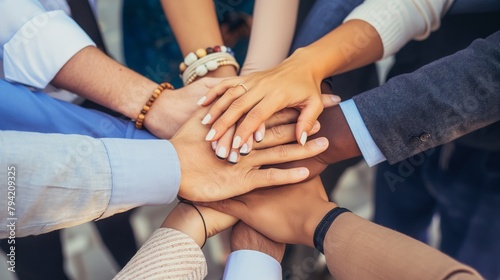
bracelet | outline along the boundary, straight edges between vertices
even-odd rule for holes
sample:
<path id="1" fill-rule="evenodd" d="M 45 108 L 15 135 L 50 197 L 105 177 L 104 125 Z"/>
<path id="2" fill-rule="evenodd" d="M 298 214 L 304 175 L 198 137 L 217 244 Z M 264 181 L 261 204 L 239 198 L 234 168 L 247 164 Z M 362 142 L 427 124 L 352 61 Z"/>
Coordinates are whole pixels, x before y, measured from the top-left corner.
<path id="1" fill-rule="evenodd" d="M 324 254 L 324 250 L 323 245 L 326 234 L 334 220 L 341 214 L 347 212 L 351 212 L 351 211 L 345 208 L 337 207 L 329 211 L 323 218 L 318 225 L 315 230 L 313 239 L 314 247 L 319 251 Z"/>
<path id="2" fill-rule="evenodd" d="M 179 204 L 182 203 L 190 205 L 195 208 L 196 212 L 197 211 L 201 218 L 203 223 L 204 228 L 205 238 L 203 243 L 201 247 L 199 248 L 203 248 L 206 243 L 208 236 L 206 224 L 203 216 L 197 207 L 191 202 L 187 200 L 183 199 L 182 199 L 178 197 L 180 199 Z"/>
<path id="3" fill-rule="evenodd" d="M 227 53 L 221 53 L 215 53 L 211 55 L 208 55 L 198 60 L 192 64 L 183 72 L 182 76 L 183 84 L 188 85 L 194 81 L 198 77 L 202 77 L 206 75 L 209 71 L 213 71 L 217 69 L 221 66 L 230 65 L 235 66 L 236 72 L 239 71 L 240 66 L 239 65 L 234 58 L 234 57 Z"/>
<path id="4" fill-rule="evenodd" d="M 149 99 L 143 107 L 135 122 L 135 125 L 137 129 L 141 129 L 143 128 L 143 124 L 145 120 L 146 115 L 156 100 L 162 93 L 165 89 L 168 89 L 173 90 L 174 88 L 170 83 L 164 82 L 159 85 L 153 92 Z"/>
<path id="5" fill-rule="evenodd" d="M 234 58 L 234 53 L 231 48 L 227 47 L 223 45 L 219 46 L 218 45 L 213 47 L 209 47 L 205 49 L 202 48 L 198 49 L 194 52 L 192 52 L 188 53 L 184 59 L 184 61 L 180 63 L 179 68 L 181 76 L 183 72 L 191 65 L 199 59 L 200 59 L 208 55 L 210 55 L 214 53 L 227 53 L 233 56 Z"/>

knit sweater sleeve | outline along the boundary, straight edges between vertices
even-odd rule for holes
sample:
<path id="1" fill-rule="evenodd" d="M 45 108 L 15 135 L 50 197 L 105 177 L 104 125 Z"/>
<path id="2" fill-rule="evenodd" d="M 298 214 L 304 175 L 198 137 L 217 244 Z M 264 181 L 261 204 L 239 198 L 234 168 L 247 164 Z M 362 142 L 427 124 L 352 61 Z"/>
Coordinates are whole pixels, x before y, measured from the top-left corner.
<path id="1" fill-rule="evenodd" d="M 206 261 L 202 252 L 198 245 L 187 235 L 174 229 L 166 228 L 160 228 L 153 232 L 153 233 L 146 242 L 124 268 L 115 276 L 114 280 L 137 279 L 189 279 L 193 280 L 202 279 L 207 275 L 207 268 Z"/>

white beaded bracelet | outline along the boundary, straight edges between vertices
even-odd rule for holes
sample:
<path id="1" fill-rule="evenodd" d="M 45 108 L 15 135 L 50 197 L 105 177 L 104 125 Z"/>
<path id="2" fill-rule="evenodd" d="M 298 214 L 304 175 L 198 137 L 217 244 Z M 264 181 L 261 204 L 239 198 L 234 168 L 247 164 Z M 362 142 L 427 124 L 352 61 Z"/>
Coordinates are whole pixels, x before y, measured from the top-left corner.
<path id="1" fill-rule="evenodd" d="M 184 85 L 188 85 L 194 81 L 198 77 L 202 77 L 206 75 L 210 71 L 216 70 L 221 66 L 230 65 L 234 66 L 237 73 L 240 67 L 234 57 L 228 53 L 219 52 L 217 53 L 213 53 L 209 55 L 203 57 L 199 59 L 187 67 L 187 69 L 182 73 L 182 78 Z"/>

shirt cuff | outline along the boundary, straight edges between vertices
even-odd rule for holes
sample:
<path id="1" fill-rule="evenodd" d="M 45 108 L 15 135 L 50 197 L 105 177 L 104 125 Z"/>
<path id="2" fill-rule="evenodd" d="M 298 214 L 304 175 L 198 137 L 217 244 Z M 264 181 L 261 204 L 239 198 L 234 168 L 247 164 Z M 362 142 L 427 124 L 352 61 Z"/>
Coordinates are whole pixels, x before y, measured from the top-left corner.
<path id="1" fill-rule="evenodd" d="M 63 12 L 59 10 L 40 14 L 27 21 L 17 32 L 4 46 L 3 60 L 4 72 L 6 80 L 23 84 L 38 88 L 45 88 L 48 84 L 65 64 L 79 51 L 85 47 L 90 46 L 96 46 L 90 38 L 79 26 L 76 22 Z"/>
<path id="2" fill-rule="evenodd" d="M 166 140 L 138 140 L 105 138 L 107 139 L 101 139 L 105 146 L 110 160 L 113 187 L 110 200 L 107 208 L 101 218 L 104 218 L 139 206 L 167 204 L 172 202 L 178 194 L 181 174 L 180 165 L 177 154 L 172 144 Z"/>
<path id="3" fill-rule="evenodd" d="M 282 280 L 282 271 L 280 263 L 277 260 L 270 256 L 261 252 L 252 250 L 238 250 L 230 254 L 227 260 L 223 278 L 223 280 L 231 280 L 235 279 L 242 280 L 253 280 L 257 279 L 278 280 Z"/>
<path id="4" fill-rule="evenodd" d="M 363 121 L 363 120 L 353 100 L 349 98 L 349 100 L 342 102 L 339 104 L 356 141 L 367 164 L 371 167 L 377 164 L 386 160 L 385 156 L 382 153 L 378 146 L 377 146 Z"/>

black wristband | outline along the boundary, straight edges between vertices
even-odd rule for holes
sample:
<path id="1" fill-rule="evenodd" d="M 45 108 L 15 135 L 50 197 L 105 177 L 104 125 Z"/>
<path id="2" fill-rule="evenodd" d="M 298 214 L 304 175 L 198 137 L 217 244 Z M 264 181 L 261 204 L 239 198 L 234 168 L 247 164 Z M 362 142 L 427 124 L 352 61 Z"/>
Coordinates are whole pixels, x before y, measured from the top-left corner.
<path id="1" fill-rule="evenodd" d="M 319 251 L 324 254 L 324 250 L 323 245 L 326 234 L 334 220 L 341 214 L 347 212 L 351 212 L 351 211 L 345 208 L 337 207 L 328 212 L 323 218 L 318 225 L 315 230 L 313 239 L 314 247 Z"/>
<path id="2" fill-rule="evenodd" d="M 203 216 L 197 207 L 190 201 L 183 199 L 182 200 L 179 196 L 179 204 L 182 203 L 190 205 L 197 211 L 201 218 L 203 223 L 204 228 L 204 232 L 205 238 L 203 243 L 200 248 L 203 248 L 206 243 L 206 242 L 208 238 L 208 234 L 206 224 Z"/>

